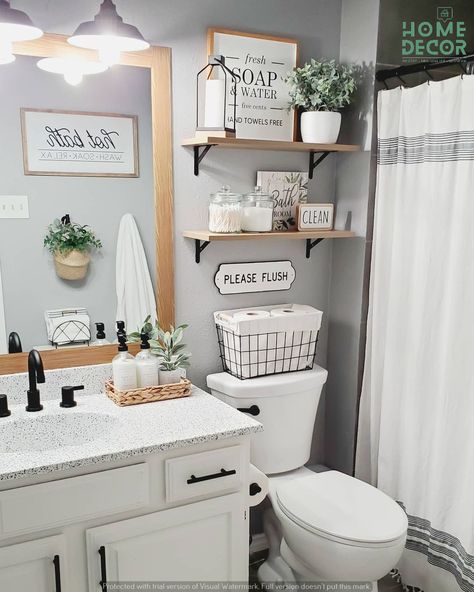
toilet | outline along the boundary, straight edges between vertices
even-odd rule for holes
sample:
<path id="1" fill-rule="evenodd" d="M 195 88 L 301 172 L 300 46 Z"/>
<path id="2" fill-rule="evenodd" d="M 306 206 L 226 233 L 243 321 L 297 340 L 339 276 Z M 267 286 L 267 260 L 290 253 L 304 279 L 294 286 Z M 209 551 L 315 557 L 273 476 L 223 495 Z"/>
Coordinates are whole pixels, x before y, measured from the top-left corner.
<path id="1" fill-rule="evenodd" d="M 264 427 L 264 431 L 252 435 L 251 448 L 251 462 L 269 477 L 269 496 L 272 506 L 264 513 L 264 529 L 269 545 L 269 556 L 259 569 L 258 576 L 261 582 L 371 582 L 376 591 L 376 581 L 386 575 L 397 563 L 404 549 L 408 524 L 406 515 L 399 505 L 383 492 L 359 480 L 337 471 L 314 472 L 304 466 L 309 459 L 315 419 L 322 389 L 327 379 L 327 370 L 316 366 L 311 370 L 240 380 L 227 373 L 212 374 L 207 377 L 207 384 L 213 395 L 230 405 L 254 416 Z"/>

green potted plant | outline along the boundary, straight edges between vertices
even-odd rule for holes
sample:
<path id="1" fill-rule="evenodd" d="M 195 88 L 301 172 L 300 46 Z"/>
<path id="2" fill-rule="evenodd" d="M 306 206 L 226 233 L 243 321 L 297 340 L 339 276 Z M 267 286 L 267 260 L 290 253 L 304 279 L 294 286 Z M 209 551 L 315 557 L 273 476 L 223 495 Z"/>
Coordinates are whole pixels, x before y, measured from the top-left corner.
<path id="1" fill-rule="evenodd" d="M 290 102 L 290 108 L 299 108 L 304 110 L 301 116 L 301 133 L 303 142 L 318 143 L 336 143 L 339 134 L 341 123 L 341 116 L 339 110 L 350 104 L 356 85 L 353 67 L 336 64 L 335 60 L 325 61 L 312 60 L 289 73 L 285 80 L 289 88 Z"/>
<path id="2" fill-rule="evenodd" d="M 142 332 L 148 335 L 152 353 L 157 356 L 159 365 L 160 375 L 160 384 L 172 384 L 180 382 L 184 370 L 190 366 L 189 359 L 192 355 L 185 350 L 186 346 L 182 341 L 184 334 L 184 330 L 189 326 L 184 324 L 175 328 L 171 326 L 169 331 L 165 331 L 159 327 L 158 321 L 154 326 L 150 321 L 150 316 L 144 322 L 143 326 L 136 331 L 128 335 L 129 342 L 140 342 Z"/>
<path id="3" fill-rule="evenodd" d="M 101 241 L 96 237 L 93 231 L 86 225 L 82 226 L 70 221 L 70 217 L 67 213 L 61 220 L 56 219 L 48 227 L 48 231 L 44 239 L 44 245 L 53 255 L 56 272 L 59 277 L 66 280 L 81 280 L 86 276 L 90 260 L 90 254 L 93 249 L 100 249 L 102 245 Z"/>

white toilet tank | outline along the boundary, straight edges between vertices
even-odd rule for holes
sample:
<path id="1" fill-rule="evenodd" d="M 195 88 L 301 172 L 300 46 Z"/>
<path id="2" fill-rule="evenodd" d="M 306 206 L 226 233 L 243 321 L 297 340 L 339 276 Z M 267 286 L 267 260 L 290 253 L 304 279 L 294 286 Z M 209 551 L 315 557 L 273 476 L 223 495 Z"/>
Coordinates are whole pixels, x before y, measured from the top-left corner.
<path id="1" fill-rule="evenodd" d="M 327 370 L 316 366 L 311 370 L 274 375 L 244 380 L 240 380 L 227 373 L 212 374 L 207 377 L 207 384 L 213 395 L 228 404 L 251 415 L 264 426 L 264 431 L 252 435 L 251 452 L 251 462 L 264 473 L 271 474 L 289 471 L 302 466 L 309 460 L 314 424 L 322 388 L 327 378 Z"/>

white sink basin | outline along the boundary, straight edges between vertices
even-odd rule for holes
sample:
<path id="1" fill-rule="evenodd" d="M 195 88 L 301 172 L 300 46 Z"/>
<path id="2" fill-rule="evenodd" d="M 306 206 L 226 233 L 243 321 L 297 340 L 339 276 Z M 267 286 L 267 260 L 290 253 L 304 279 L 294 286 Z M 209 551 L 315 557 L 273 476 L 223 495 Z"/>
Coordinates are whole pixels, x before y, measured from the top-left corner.
<path id="1" fill-rule="evenodd" d="M 68 446 L 76 446 L 106 438 L 119 423 L 118 419 L 111 415 L 87 412 L 73 412 L 69 414 L 43 415 L 33 413 L 31 418 L 23 418 L 0 425 L 0 453 L 15 453 L 33 451 L 43 451 L 56 449 Z"/>

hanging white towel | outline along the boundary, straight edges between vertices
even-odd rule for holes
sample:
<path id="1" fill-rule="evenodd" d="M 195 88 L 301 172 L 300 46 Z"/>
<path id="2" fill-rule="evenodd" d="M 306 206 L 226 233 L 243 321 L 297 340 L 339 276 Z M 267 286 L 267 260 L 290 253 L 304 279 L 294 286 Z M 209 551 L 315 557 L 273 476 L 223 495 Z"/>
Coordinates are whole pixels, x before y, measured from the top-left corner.
<path id="1" fill-rule="evenodd" d="M 123 320 L 128 332 L 136 331 L 141 326 L 146 317 L 150 314 L 153 324 L 156 320 L 156 302 L 145 253 L 137 225 L 133 216 L 129 213 L 122 217 L 120 224 L 117 243 L 116 272 L 117 312 L 116 320 Z"/>

